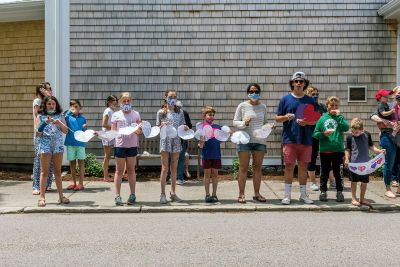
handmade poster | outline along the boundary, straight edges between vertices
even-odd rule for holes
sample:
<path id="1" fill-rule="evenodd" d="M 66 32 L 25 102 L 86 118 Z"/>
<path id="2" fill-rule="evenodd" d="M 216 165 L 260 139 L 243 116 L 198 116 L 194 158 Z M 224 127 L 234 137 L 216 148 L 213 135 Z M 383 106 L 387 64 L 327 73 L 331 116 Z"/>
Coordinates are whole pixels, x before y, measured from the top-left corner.
<path id="1" fill-rule="evenodd" d="M 224 142 L 228 140 L 230 136 L 230 132 L 225 131 L 217 129 L 215 129 L 214 132 L 214 137 L 218 140 Z"/>
<path id="2" fill-rule="evenodd" d="M 89 130 L 91 129 L 84 131 L 76 131 L 74 132 L 74 136 L 76 140 L 81 142 L 85 142 L 85 143 L 91 140 L 94 136 L 94 130 Z"/>
<path id="3" fill-rule="evenodd" d="M 236 132 L 232 134 L 231 139 L 232 142 L 236 144 L 245 144 L 249 143 L 250 139 L 250 136 L 244 131 L 236 131 Z"/>
<path id="4" fill-rule="evenodd" d="M 147 121 L 142 121 L 141 124 L 142 131 L 144 136 L 146 137 L 144 138 L 148 138 L 149 134 L 150 136 L 151 130 L 151 124 Z"/>
<path id="5" fill-rule="evenodd" d="M 299 104 L 296 110 L 295 117 L 295 118 L 300 120 L 303 119 L 308 122 L 314 122 L 318 121 L 321 116 L 321 115 L 317 110 L 316 112 L 315 108 L 313 104 L 305 104 L 301 103 L 303 104 Z"/>
<path id="6" fill-rule="evenodd" d="M 367 175 L 375 171 L 385 163 L 385 156 L 382 152 L 375 157 L 369 161 L 364 163 L 349 163 L 349 170 L 354 173 L 360 175 Z"/>
<path id="7" fill-rule="evenodd" d="M 156 137 L 159 133 L 160 135 L 160 127 L 156 126 L 152 126 L 154 127 L 151 127 L 151 131 L 149 135 L 144 137 L 148 138 L 151 138 Z"/>
<path id="8" fill-rule="evenodd" d="M 194 132 L 192 129 L 189 129 L 185 130 L 186 125 L 182 125 L 178 127 L 178 135 L 181 139 L 185 140 L 189 140 L 193 138 L 194 138 L 195 133 Z"/>
<path id="9" fill-rule="evenodd" d="M 261 129 L 254 130 L 254 132 L 253 133 L 256 138 L 265 139 L 269 136 L 272 131 L 273 124 L 272 124 L 266 123 L 268 124 L 263 125 Z"/>
<path id="10" fill-rule="evenodd" d="M 110 141 L 111 141 L 117 137 L 119 135 L 117 131 L 116 131 L 110 130 L 112 131 L 98 131 L 97 133 L 97 137 L 98 137 L 103 140 Z"/>

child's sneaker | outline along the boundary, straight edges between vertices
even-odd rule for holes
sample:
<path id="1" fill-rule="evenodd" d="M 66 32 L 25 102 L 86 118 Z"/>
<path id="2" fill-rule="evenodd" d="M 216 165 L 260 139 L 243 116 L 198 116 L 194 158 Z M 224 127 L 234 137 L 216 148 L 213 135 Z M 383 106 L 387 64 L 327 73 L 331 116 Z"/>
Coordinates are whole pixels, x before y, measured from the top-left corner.
<path id="1" fill-rule="evenodd" d="M 318 191 L 319 190 L 319 186 L 315 183 L 312 183 L 310 186 L 310 190 L 314 191 Z"/>
<path id="2" fill-rule="evenodd" d="M 342 192 L 343 191 L 338 191 L 336 195 L 336 202 L 344 202 L 344 196 Z"/>
<path id="3" fill-rule="evenodd" d="M 166 195 L 163 193 L 161 193 L 160 198 L 160 204 L 167 204 L 167 202 Z"/>
<path id="4" fill-rule="evenodd" d="M 325 191 L 321 191 L 319 198 L 320 201 L 327 202 L 327 193 Z"/>
<path id="5" fill-rule="evenodd" d="M 312 204 L 314 203 L 312 199 L 311 200 L 307 194 L 302 194 L 299 199 L 299 201 L 304 202 L 306 204 Z"/>
<path id="6" fill-rule="evenodd" d="M 135 194 L 130 194 L 127 202 L 128 205 L 133 205 L 135 203 L 136 199 L 136 198 Z"/>
<path id="7" fill-rule="evenodd" d="M 290 205 L 291 201 L 291 198 L 289 196 L 285 196 L 281 201 L 281 204 L 284 205 Z"/>
<path id="8" fill-rule="evenodd" d="M 181 199 L 174 193 L 173 194 L 171 193 L 170 193 L 170 197 L 171 201 L 180 202 L 183 200 Z"/>
<path id="9" fill-rule="evenodd" d="M 206 195 L 205 200 L 206 203 L 212 203 L 213 201 L 213 200 L 212 196 L 208 195 Z"/>
<path id="10" fill-rule="evenodd" d="M 123 206 L 124 204 L 122 200 L 121 196 L 116 196 L 115 199 L 115 205 L 118 206 Z"/>
<path id="11" fill-rule="evenodd" d="M 186 181 L 181 179 L 177 179 L 177 185 L 183 185 L 187 182 Z"/>

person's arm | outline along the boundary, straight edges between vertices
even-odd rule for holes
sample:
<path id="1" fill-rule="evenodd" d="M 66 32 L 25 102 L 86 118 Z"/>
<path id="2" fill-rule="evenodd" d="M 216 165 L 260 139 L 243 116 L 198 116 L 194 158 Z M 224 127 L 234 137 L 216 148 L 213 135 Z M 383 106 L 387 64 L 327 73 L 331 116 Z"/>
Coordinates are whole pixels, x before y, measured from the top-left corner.
<path id="1" fill-rule="evenodd" d="M 350 151 L 350 150 L 346 148 L 345 151 L 344 165 L 347 167 L 349 163 Z"/>
<path id="2" fill-rule="evenodd" d="M 65 116 L 61 116 L 61 119 L 59 120 L 55 120 L 54 123 L 60 127 L 61 131 L 65 134 L 67 134 L 69 130 L 67 126 L 66 121 L 64 117 Z"/>
<path id="3" fill-rule="evenodd" d="M 344 132 L 348 131 L 350 127 L 347 121 L 343 115 L 339 115 L 339 123 L 338 123 L 340 127 L 342 132 Z"/>
<path id="4" fill-rule="evenodd" d="M 190 116 L 189 116 L 188 112 L 184 111 L 185 122 L 189 129 L 192 129 L 193 127 L 192 123 L 191 122 Z"/>
<path id="5" fill-rule="evenodd" d="M 394 113 L 394 109 L 390 109 L 389 111 L 384 111 L 380 112 L 381 115 L 385 117 L 389 116 Z"/>
<path id="6" fill-rule="evenodd" d="M 373 143 L 371 135 L 368 131 L 367 134 L 368 138 L 368 142 L 369 150 L 376 154 L 382 153 L 386 153 L 386 150 L 384 149 L 378 149 Z"/>
<path id="7" fill-rule="evenodd" d="M 291 120 L 295 118 L 295 115 L 291 113 L 287 113 L 284 109 L 284 101 L 285 100 L 281 99 L 278 106 L 276 114 L 275 119 L 276 122 L 283 123 L 283 122 Z"/>
<path id="8" fill-rule="evenodd" d="M 237 127 L 239 129 L 244 129 L 249 125 L 250 121 L 244 121 L 242 117 L 242 105 L 239 104 L 239 105 L 236 110 L 235 113 L 233 121 L 233 126 Z"/>
<path id="9" fill-rule="evenodd" d="M 135 132 L 135 134 L 140 135 L 143 133 L 142 129 L 140 126 Z M 140 115 L 138 111 L 137 113 L 138 117 L 136 121 L 137 124 L 140 125 L 141 121 Z"/>
<path id="10" fill-rule="evenodd" d="M 373 113 L 370 117 L 371 120 L 378 123 L 380 122 L 384 122 L 383 121 L 376 113 Z"/>
<path id="11" fill-rule="evenodd" d="M 107 130 L 111 130 L 111 125 L 108 125 L 109 115 L 107 114 L 103 116 L 102 123 L 102 127 L 106 129 Z"/>
<path id="12" fill-rule="evenodd" d="M 324 130 L 323 124 L 323 120 L 319 119 L 317 123 L 313 133 L 313 137 L 317 139 L 321 139 L 325 137 L 326 136 L 327 136 Z"/>

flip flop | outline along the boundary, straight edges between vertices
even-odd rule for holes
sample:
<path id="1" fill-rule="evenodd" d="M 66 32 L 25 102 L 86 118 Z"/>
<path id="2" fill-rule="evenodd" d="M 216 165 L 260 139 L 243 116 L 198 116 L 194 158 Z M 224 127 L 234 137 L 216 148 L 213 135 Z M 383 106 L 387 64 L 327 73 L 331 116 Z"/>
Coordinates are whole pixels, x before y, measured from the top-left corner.
<path id="1" fill-rule="evenodd" d="M 265 203 L 267 201 L 266 198 L 262 197 L 264 196 L 259 195 L 257 196 L 253 196 L 253 200 L 256 200 L 254 201 Z"/>
<path id="2" fill-rule="evenodd" d="M 46 205 L 45 199 L 43 198 L 42 198 L 38 200 L 38 205 L 37 203 L 38 207 L 45 207 Z"/>
<path id="3" fill-rule="evenodd" d="M 239 196 L 238 199 L 238 203 L 245 204 L 246 202 L 245 197 L 243 196 Z"/>
<path id="4" fill-rule="evenodd" d="M 64 196 L 63 196 L 58 200 L 58 204 L 69 204 L 70 202 L 70 200 Z"/>
<path id="5" fill-rule="evenodd" d="M 68 186 L 67 189 L 68 190 L 73 190 L 77 187 L 76 186 L 75 184 L 72 184 Z"/>
<path id="6" fill-rule="evenodd" d="M 80 191 L 84 190 L 84 186 L 82 185 L 77 185 L 76 187 L 75 185 L 74 191 Z"/>

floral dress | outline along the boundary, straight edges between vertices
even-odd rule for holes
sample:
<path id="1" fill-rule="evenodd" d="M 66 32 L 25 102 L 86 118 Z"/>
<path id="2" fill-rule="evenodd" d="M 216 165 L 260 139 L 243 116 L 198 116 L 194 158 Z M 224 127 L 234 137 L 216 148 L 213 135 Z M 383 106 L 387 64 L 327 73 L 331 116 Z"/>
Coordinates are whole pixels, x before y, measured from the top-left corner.
<path id="1" fill-rule="evenodd" d="M 184 113 L 181 109 L 179 113 L 172 112 L 168 112 L 165 118 L 163 118 L 163 110 L 161 109 L 157 112 L 157 116 L 156 125 L 160 125 L 163 122 L 172 125 L 177 131 L 177 128 L 181 125 L 185 125 Z M 176 136 L 175 138 L 171 138 L 167 137 L 164 139 L 160 139 L 160 153 L 164 151 L 166 152 L 173 153 L 179 153 L 182 149 L 180 137 Z"/>
<path id="2" fill-rule="evenodd" d="M 41 154 L 49 153 L 51 154 L 60 153 L 64 153 L 63 134 L 60 127 L 53 123 L 48 123 L 45 127 L 42 135 L 38 137 L 38 153 Z M 46 120 L 46 116 L 40 114 L 40 118 L 41 122 Z M 55 119 L 61 120 L 61 114 L 58 114 L 54 116 L 54 120 Z"/>

